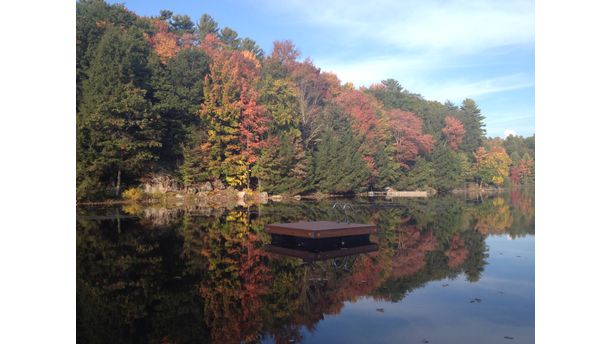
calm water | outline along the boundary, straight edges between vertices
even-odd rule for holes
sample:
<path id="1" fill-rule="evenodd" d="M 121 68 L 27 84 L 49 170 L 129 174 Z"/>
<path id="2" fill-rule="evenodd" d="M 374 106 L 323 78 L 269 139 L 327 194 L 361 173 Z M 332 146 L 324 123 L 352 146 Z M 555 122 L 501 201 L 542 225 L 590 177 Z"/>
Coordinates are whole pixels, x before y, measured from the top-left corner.
<path id="1" fill-rule="evenodd" d="M 388 200 L 349 199 L 355 210 L 349 217 L 352 222 L 377 224 L 379 232 L 363 239 L 306 248 L 272 237 L 263 231 L 264 224 L 305 220 L 335 220 L 338 216 L 332 208 L 333 202 L 313 202 L 277 203 L 233 210 L 141 208 L 137 206 L 77 209 L 77 341 L 84 343 L 236 343 L 240 342 L 295 343 L 534 343 L 534 198 L 532 192 L 514 191 L 477 200 L 451 196 L 420 200 Z M 336 258 L 318 260 L 322 253 Z"/>

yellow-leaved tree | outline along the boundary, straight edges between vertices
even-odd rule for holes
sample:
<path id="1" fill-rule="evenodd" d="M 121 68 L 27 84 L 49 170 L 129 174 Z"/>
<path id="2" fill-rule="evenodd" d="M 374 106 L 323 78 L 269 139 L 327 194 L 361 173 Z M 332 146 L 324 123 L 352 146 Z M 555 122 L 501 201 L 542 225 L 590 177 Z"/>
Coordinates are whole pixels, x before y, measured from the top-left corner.
<path id="1" fill-rule="evenodd" d="M 494 146 L 487 152 L 482 146 L 475 152 L 476 164 L 475 173 L 480 185 L 485 184 L 492 184 L 496 186 L 501 186 L 509 175 L 509 169 L 512 162 L 511 158 L 508 155 L 503 147 Z"/>

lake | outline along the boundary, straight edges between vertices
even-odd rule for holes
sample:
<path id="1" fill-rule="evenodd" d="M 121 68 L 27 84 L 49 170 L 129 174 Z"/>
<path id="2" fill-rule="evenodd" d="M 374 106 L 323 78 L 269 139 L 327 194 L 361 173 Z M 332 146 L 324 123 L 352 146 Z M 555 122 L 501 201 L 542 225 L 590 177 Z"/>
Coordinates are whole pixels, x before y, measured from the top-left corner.
<path id="1" fill-rule="evenodd" d="M 360 198 L 272 203 L 226 210 L 187 206 L 172 208 L 133 205 L 77 208 L 77 341 L 81 343 L 379 343 L 534 343 L 534 242 L 535 232 L 534 195 L 532 190 L 512 190 L 504 193 L 472 198 L 453 195 L 419 199 L 374 199 Z M 375 224 L 378 232 L 356 240 L 345 238 L 319 245 L 307 245 L 283 238 L 274 237 L 264 231 L 265 224 L 325 220 Z M 335 202 L 352 204 L 353 209 L 344 215 L 332 208 Z"/>

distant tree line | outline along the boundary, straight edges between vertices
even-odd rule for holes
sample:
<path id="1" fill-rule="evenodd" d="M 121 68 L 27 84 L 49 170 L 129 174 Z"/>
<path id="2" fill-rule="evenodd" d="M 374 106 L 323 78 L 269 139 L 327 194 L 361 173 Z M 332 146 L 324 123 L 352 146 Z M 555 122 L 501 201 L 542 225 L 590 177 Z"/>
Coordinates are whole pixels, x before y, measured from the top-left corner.
<path id="1" fill-rule="evenodd" d="M 215 180 L 236 188 L 249 188 L 276 194 L 323 193 L 351 193 L 390 187 L 401 189 L 432 188 L 443 191 L 463 186 L 467 180 L 483 185 L 502 185 L 509 182 L 532 183 L 534 176 L 534 137 L 525 138 L 512 136 L 505 140 L 486 138 L 482 113 L 473 99 L 465 99 L 460 106 L 428 100 L 407 91 L 395 80 L 389 79 L 369 87 L 357 89 L 350 84 L 342 84 L 334 74 L 322 72 L 308 58 L 300 61 L 300 54 L 290 41 L 276 41 L 270 54 L 266 54 L 252 39 L 239 37 L 230 27 L 221 29 L 211 16 L 204 14 L 196 24 L 187 16 L 164 10 L 157 17 L 139 17 L 121 5 L 110 5 L 100 0 L 77 2 L 77 64 L 76 68 L 77 118 L 77 199 L 94 200 L 117 196 L 128 186 L 137 186 L 142 177 L 158 173 L 168 174 L 185 187 Z"/>

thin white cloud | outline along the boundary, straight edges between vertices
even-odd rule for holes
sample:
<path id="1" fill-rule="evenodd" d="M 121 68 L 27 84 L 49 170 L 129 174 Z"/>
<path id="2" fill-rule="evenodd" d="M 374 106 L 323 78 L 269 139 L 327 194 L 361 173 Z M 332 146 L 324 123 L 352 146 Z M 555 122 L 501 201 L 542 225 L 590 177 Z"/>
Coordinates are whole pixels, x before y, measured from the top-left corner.
<path id="1" fill-rule="evenodd" d="M 289 14 L 299 13 L 296 19 L 308 24 L 335 28 L 343 33 L 343 39 L 371 40 L 405 50 L 426 50 L 435 49 L 454 50 L 460 52 L 474 52 L 495 47 L 534 42 L 534 2 L 530 0 L 511 0 L 501 1 L 479 0 L 466 1 L 462 0 L 434 1 L 390 1 L 318 0 L 305 1 L 297 0 L 286 0 L 281 2 L 275 1 L 269 2 L 276 10 L 280 9 Z"/>
<path id="2" fill-rule="evenodd" d="M 351 82 L 357 86 L 368 86 L 389 77 L 399 80 L 406 89 L 420 94 L 427 99 L 442 101 L 449 100 L 458 101 L 470 97 L 475 97 L 487 94 L 515 90 L 534 86 L 533 77 L 523 73 L 519 73 L 477 80 L 465 78 L 457 78 L 434 82 L 425 76 L 428 72 L 435 69 L 438 64 L 439 59 L 433 56 L 426 59 L 412 58 L 405 58 L 398 56 L 366 59 L 350 62 L 329 60 L 315 61 L 324 70 L 334 72 L 344 82 Z"/>
<path id="3" fill-rule="evenodd" d="M 519 73 L 481 80 L 473 81 L 458 79 L 454 79 L 439 85 L 424 84 L 417 87 L 422 90 L 422 94 L 425 98 L 443 101 L 447 99 L 454 100 L 460 100 L 469 97 L 475 97 L 489 94 L 521 89 L 534 86 L 532 78 L 527 75 Z"/>

